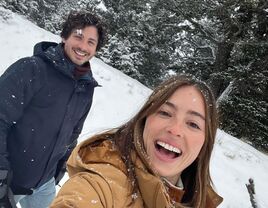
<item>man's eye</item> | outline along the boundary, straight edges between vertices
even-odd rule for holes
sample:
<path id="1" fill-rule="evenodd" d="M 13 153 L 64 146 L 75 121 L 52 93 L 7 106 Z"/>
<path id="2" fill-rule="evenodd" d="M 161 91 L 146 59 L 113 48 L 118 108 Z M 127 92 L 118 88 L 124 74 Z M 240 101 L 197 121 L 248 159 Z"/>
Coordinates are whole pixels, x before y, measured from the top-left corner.
<path id="1" fill-rule="evenodd" d="M 89 40 L 88 45 L 93 46 L 96 44 L 92 41 L 90 41 Z"/>
<path id="2" fill-rule="evenodd" d="M 82 36 L 78 35 L 73 36 L 77 39 L 80 39 L 78 40 L 82 39 Z"/>

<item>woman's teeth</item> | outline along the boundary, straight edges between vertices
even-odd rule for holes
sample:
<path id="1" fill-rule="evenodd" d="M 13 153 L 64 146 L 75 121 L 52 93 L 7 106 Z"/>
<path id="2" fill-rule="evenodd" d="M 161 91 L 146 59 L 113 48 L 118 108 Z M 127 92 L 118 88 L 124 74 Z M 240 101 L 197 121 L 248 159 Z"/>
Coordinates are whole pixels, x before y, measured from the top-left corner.
<path id="1" fill-rule="evenodd" d="M 157 141 L 157 144 L 167 150 L 174 152 L 178 154 L 181 154 L 181 150 L 173 146 L 163 142 L 159 141 Z"/>

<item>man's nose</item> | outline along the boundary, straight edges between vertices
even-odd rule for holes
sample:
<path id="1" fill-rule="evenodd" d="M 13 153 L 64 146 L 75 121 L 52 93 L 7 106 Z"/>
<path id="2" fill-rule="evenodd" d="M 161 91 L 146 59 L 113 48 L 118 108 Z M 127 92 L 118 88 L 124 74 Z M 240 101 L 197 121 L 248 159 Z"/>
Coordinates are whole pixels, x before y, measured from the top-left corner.
<path id="1" fill-rule="evenodd" d="M 82 40 L 81 42 L 80 40 L 79 47 L 80 49 L 84 51 L 86 51 L 88 46 L 88 44 L 86 40 Z"/>

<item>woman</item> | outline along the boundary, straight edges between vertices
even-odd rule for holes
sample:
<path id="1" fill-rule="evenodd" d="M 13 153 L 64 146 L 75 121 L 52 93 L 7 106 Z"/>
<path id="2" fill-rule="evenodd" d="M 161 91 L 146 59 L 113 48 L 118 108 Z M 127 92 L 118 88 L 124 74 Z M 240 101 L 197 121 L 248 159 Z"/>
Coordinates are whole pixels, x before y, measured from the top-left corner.
<path id="1" fill-rule="evenodd" d="M 209 164 L 217 127 L 217 115 L 214 97 L 209 88 L 204 83 L 186 75 L 172 77 L 157 87 L 139 112 L 128 122 L 117 129 L 106 132 L 84 141 L 76 147 L 68 161 L 68 171 L 71 178 L 63 185 L 51 207 L 78 207 L 119 208 L 123 207 L 152 208 L 187 207 L 204 208 L 213 208 L 218 206 L 223 199 L 212 190 L 209 170 Z"/>

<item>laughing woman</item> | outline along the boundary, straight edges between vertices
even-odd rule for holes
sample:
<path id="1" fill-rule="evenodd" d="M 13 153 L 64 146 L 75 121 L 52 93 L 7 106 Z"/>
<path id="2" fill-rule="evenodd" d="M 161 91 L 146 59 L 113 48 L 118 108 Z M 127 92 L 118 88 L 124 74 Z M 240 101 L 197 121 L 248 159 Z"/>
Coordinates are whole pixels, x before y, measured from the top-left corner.
<path id="1" fill-rule="evenodd" d="M 182 207 L 207 208 L 215 208 L 221 203 L 222 198 L 216 194 L 212 188 L 209 170 L 209 165 L 217 128 L 217 115 L 214 97 L 207 85 L 189 76 L 174 76 L 157 87 L 139 112 L 128 122 L 117 129 L 106 132 L 88 139 L 76 147 L 68 161 L 68 170 L 70 178 L 63 186 L 51 206 L 52 208 L 67 207 L 75 207 L 84 208 L 88 207 L 101 208 L 123 208 L 127 207 L 140 208 L 159 208 Z"/>

